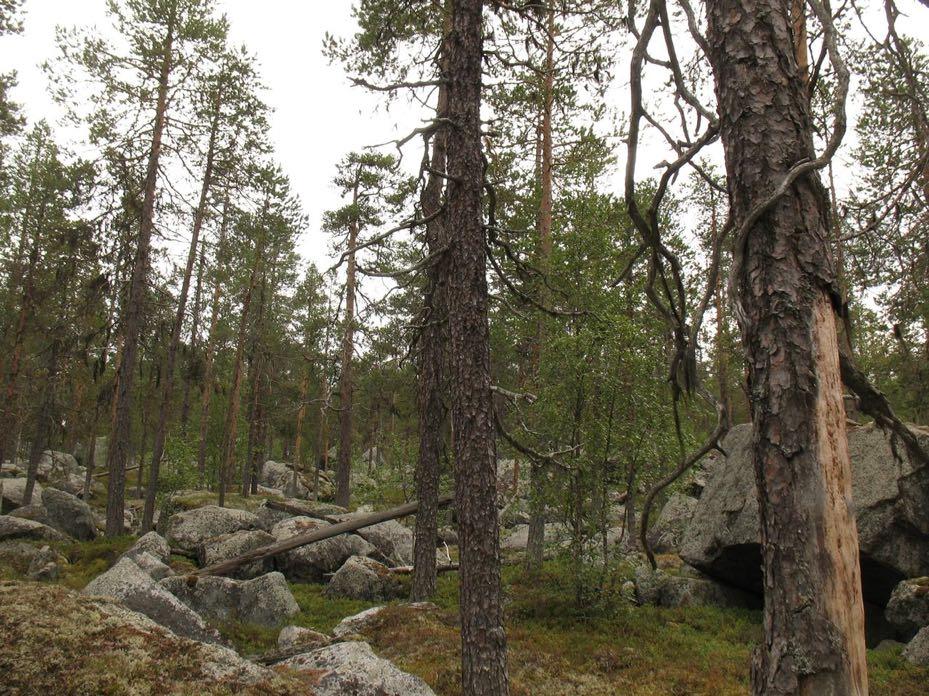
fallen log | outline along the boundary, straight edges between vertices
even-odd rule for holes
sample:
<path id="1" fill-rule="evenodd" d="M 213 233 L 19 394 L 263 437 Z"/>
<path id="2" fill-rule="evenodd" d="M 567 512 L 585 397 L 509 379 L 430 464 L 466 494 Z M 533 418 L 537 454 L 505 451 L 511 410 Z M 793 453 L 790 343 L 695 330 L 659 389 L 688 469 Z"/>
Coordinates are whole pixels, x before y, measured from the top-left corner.
<path id="1" fill-rule="evenodd" d="M 418 500 L 387 510 L 369 514 L 295 536 L 285 540 L 254 549 L 240 556 L 211 565 L 189 574 L 189 577 L 203 577 L 213 575 L 224 575 L 244 565 L 278 555 L 307 545 L 383 522 L 400 518 L 416 513 L 419 505 Z M 452 502 L 452 496 L 442 496 L 437 502 L 439 508 L 444 507 Z"/>
<path id="2" fill-rule="evenodd" d="M 108 470 L 106 470 L 99 472 L 92 475 L 93 478 L 99 478 L 110 475 Z M 141 467 L 137 465 L 136 466 L 128 467 L 123 471 L 127 472 L 137 470 Z"/>
<path id="3" fill-rule="evenodd" d="M 409 565 L 407 566 L 402 566 L 390 568 L 388 569 L 390 573 L 401 574 L 403 575 L 408 574 L 412 574 L 415 566 Z M 459 563 L 452 563 L 450 564 L 437 565 L 436 572 L 439 573 L 455 571 L 459 570 Z"/>

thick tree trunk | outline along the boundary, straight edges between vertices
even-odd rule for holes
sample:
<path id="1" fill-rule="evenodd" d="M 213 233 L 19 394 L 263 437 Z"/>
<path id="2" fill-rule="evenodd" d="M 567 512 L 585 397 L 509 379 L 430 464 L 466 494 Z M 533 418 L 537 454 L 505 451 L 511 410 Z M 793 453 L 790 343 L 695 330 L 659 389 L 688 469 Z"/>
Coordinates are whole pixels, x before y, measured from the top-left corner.
<path id="1" fill-rule="evenodd" d="M 552 251 L 553 193 L 553 135 L 552 130 L 554 75 L 554 37 L 555 33 L 554 8 L 550 7 L 547 12 L 546 53 L 543 78 L 544 84 L 541 114 L 540 185 L 540 204 L 537 222 L 539 267 L 544 275 L 548 273 Z M 531 572 L 537 572 L 543 563 L 545 526 L 544 472 L 539 462 L 531 462 L 530 469 L 529 523 L 526 556 L 526 568 Z M 540 315 L 533 354 L 534 362 L 533 379 L 538 379 L 541 366 L 542 352 L 545 339 L 545 318 Z M 544 278 L 539 287 L 539 302 L 547 305 L 546 287 Z"/>
<path id="2" fill-rule="evenodd" d="M 448 44 L 448 77 L 449 121 L 447 153 L 450 184 L 447 196 L 447 222 L 451 244 L 448 254 L 447 302 L 449 323 L 450 382 L 461 566 L 460 599 L 462 654 L 462 692 L 471 696 L 498 696 L 508 693 L 506 639 L 501 602 L 499 532 L 496 505 L 496 460 L 490 364 L 485 244 L 481 199 L 483 184 L 480 109 L 481 105 L 482 21 L 482 0 L 455 0 Z"/>
<path id="3" fill-rule="evenodd" d="M 214 111 L 204 172 L 198 205 L 194 215 L 193 228 L 177 306 L 161 382 L 162 388 L 158 418 L 153 440 L 153 449 L 142 520 L 142 534 L 152 530 L 161 460 L 163 455 L 174 388 L 175 369 L 193 270 L 199 247 L 199 239 L 208 204 L 210 190 L 212 183 L 214 156 L 219 123 L 222 94 L 219 90 L 213 105 Z M 144 452 L 140 452 L 140 457 L 144 456 Z M 138 478 L 141 482 L 141 471 Z"/>
<path id="4" fill-rule="evenodd" d="M 436 588 L 436 552 L 438 528 L 437 504 L 444 439 L 443 433 L 447 412 L 443 396 L 448 340 L 445 291 L 445 258 L 439 255 L 427 270 L 427 284 L 423 305 L 423 326 L 419 339 L 418 397 L 419 435 L 419 452 L 416 474 L 416 490 L 420 507 L 416 517 L 411 601 L 426 601 L 434 595 Z M 447 133 L 444 127 L 438 129 L 433 137 L 429 177 L 421 196 L 420 205 L 423 218 L 436 217 L 427 223 L 425 232 L 427 255 L 439 254 L 446 241 L 444 216 L 441 212 L 445 170 Z M 445 85 L 440 85 L 435 117 L 440 120 L 447 117 L 448 97 Z M 449 31 L 451 14 L 446 9 L 445 34 Z M 441 73 L 445 72 L 443 59 Z"/>
<path id="5" fill-rule="evenodd" d="M 336 472 L 336 486 L 335 503 L 346 508 L 350 501 L 350 491 L 353 421 L 353 368 L 356 278 L 356 248 L 358 236 L 358 223 L 352 222 L 349 227 L 348 240 L 347 270 L 345 290 L 345 310 L 341 350 L 340 397 L 340 436 Z M 357 186 L 353 202 L 357 202 Z"/>
<path id="6" fill-rule="evenodd" d="M 117 536 L 123 533 L 124 523 L 125 469 L 131 446 L 131 416 L 139 336 L 145 313 L 145 300 L 151 238 L 154 226 L 154 212 L 159 164 L 166 116 L 170 74 L 172 69 L 175 16 L 172 12 L 167 29 L 160 72 L 152 142 L 147 165 L 140 229 L 122 327 L 122 355 L 115 385 L 113 419 L 111 424 L 107 466 L 109 473 L 107 503 L 106 536 Z"/>
<path id="7" fill-rule="evenodd" d="M 737 243 L 734 285 L 750 375 L 754 436 L 754 464 L 759 493 L 765 593 L 764 639 L 756 652 L 753 667 L 753 692 L 768 695 L 794 694 L 856 696 L 868 693 L 856 524 L 851 507 L 851 485 L 834 316 L 831 301 L 834 276 L 831 251 L 828 197 L 816 174 L 800 177 Z M 725 151 L 732 210 L 737 229 L 754 206 L 770 195 L 796 163 L 813 158 L 812 130 L 805 84 L 798 67 L 791 24 L 791 5 L 785 0 L 709 0 L 708 34 L 719 102 L 721 135 Z"/>

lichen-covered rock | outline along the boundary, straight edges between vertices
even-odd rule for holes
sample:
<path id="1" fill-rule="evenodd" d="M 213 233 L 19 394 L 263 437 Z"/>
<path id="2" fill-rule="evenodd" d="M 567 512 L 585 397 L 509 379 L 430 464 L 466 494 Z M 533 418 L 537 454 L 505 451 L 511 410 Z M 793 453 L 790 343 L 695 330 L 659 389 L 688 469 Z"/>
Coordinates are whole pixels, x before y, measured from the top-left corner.
<path id="1" fill-rule="evenodd" d="M 412 530 L 395 520 L 390 520 L 359 529 L 356 533 L 374 546 L 379 553 L 381 558 L 397 565 L 408 565 L 412 563 L 414 535 Z M 340 522 L 359 518 L 370 513 L 356 512 L 331 516 L 335 520 Z"/>
<path id="2" fill-rule="evenodd" d="M 697 499 L 680 494 L 674 494 L 667 501 L 654 525 L 648 530 L 648 540 L 653 553 L 670 553 L 679 551 L 686 530 L 697 504 Z"/>
<path id="3" fill-rule="evenodd" d="M 705 576 L 691 575 L 673 575 L 641 566 L 635 570 L 635 595 L 637 603 L 668 607 L 703 606 L 728 607 L 746 607 L 755 608 L 759 606 L 758 597 L 734 587 L 725 585 Z"/>
<path id="4" fill-rule="evenodd" d="M 328 636 L 308 628 L 290 625 L 281 629 L 277 641 L 278 650 L 290 653 L 303 648 L 307 651 L 327 645 L 330 641 Z"/>
<path id="5" fill-rule="evenodd" d="M 312 491 L 312 482 L 307 480 L 298 472 L 295 478 L 294 471 L 290 464 L 280 462 L 266 461 L 263 466 L 260 475 L 259 483 L 265 487 L 278 490 L 288 497 L 295 498 L 308 498 Z"/>
<path id="6" fill-rule="evenodd" d="M 207 642 L 218 642 L 219 638 L 215 632 L 208 628 L 201 617 L 143 571 L 131 559 L 123 558 L 110 569 L 90 582 L 83 590 L 84 595 L 108 597 L 119 600 L 132 610 L 144 614 L 157 623 L 170 629 L 181 636 Z"/>
<path id="7" fill-rule="evenodd" d="M 267 627 L 275 627 L 299 613 L 300 609 L 283 575 L 277 571 L 241 583 L 238 616 L 239 621 Z"/>
<path id="8" fill-rule="evenodd" d="M 874 425 L 848 428 L 848 443 L 852 466 L 853 499 L 859 539 L 863 592 L 866 602 L 885 607 L 894 587 L 905 578 L 929 575 L 929 468 L 916 466 L 904 455 L 899 459 L 895 457 L 888 437 Z M 711 576 L 760 594 L 762 588 L 759 519 L 751 452 L 752 429 L 750 423 L 732 428 L 722 446 L 729 456 L 721 459 L 714 466 L 684 538 L 680 554 L 687 562 Z M 929 435 L 920 430 L 920 442 L 929 449 Z"/>
<path id="9" fill-rule="evenodd" d="M 25 489 L 27 480 L 24 476 L 23 477 L 7 478 L 0 479 L 0 511 L 5 513 L 23 506 Z M 34 486 L 32 502 L 41 500 L 42 487 L 37 481 Z"/>
<path id="10" fill-rule="evenodd" d="M 502 550 L 515 551 L 525 550 L 528 544 L 529 524 L 520 524 L 513 528 L 511 532 L 502 538 L 500 546 Z M 567 527 L 560 523 L 547 523 L 545 526 L 545 545 L 551 547 L 562 545 L 566 543 L 568 532 Z"/>
<path id="11" fill-rule="evenodd" d="M 356 534 L 343 534 L 336 537 L 327 539 L 280 554 L 275 560 L 276 568 L 280 571 L 292 582 L 323 582 L 326 574 L 336 572 L 348 558 L 354 555 L 368 555 L 375 551 L 374 547 Z M 300 516 L 284 520 L 273 527 L 271 533 L 278 541 L 328 526 L 328 522 L 304 516 Z"/>
<path id="12" fill-rule="evenodd" d="M 348 694 L 355 696 L 434 696 L 434 692 L 422 679 L 399 670 L 393 663 L 376 655 L 368 644 L 363 642 L 345 642 L 328 646 L 290 658 L 280 664 L 295 670 L 321 673 L 312 688 L 316 696 L 344 696 Z"/>
<path id="13" fill-rule="evenodd" d="M 33 520 L 14 517 L 3 514 L 0 518 L 0 542 L 10 540 L 29 540 L 62 541 L 66 538 L 61 532 L 49 526 Z"/>
<path id="14" fill-rule="evenodd" d="M 892 626 L 900 632 L 905 638 L 909 638 L 916 634 L 922 627 L 929 626 L 929 577 L 903 580 L 893 591 L 885 611 L 885 616 Z"/>
<path id="15" fill-rule="evenodd" d="M 205 567 L 223 561 L 237 557 L 249 551 L 265 546 L 274 542 L 276 537 L 262 530 L 241 530 L 230 534 L 226 534 L 204 541 L 199 547 L 197 553 L 197 559 L 200 566 Z M 243 579 L 255 578 L 270 571 L 273 565 L 273 559 L 267 558 L 237 568 L 232 577 Z"/>
<path id="16" fill-rule="evenodd" d="M 365 633 L 387 606 L 376 606 L 345 618 L 333 629 L 332 633 L 335 638 L 340 639 L 353 635 Z M 432 612 L 438 610 L 438 606 L 430 602 L 414 602 L 409 604 L 393 605 L 400 607 L 403 611 L 414 612 Z"/>
<path id="17" fill-rule="evenodd" d="M 929 625 L 921 629 L 912 639 L 907 645 L 902 654 L 909 662 L 918 666 L 929 667 Z"/>
<path id="18" fill-rule="evenodd" d="M 173 514 L 167 522 L 165 537 L 173 550 L 195 557 L 199 546 L 209 539 L 242 530 L 254 529 L 258 527 L 258 518 L 252 513 L 242 510 L 209 505 Z"/>
<path id="19" fill-rule="evenodd" d="M 40 548 L 34 544 L 20 540 L 9 540 L 5 541 L 0 541 L 0 566 L 10 569 L 18 575 L 26 575 L 31 565 L 33 560 L 40 553 Z"/>
<path id="20" fill-rule="evenodd" d="M 141 554 L 146 553 L 166 564 L 170 561 L 171 550 L 167 540 L 156 532 L 151 531 L 139 538 L 123 555 L 123 557 L 134 558 Z"/>
<path id="21" fill-rule="evenodd" d="M 251 696 L 287 696 L 306 692 L 305 680 L 251 663 L 227 648 L 181 638 L 148 618 L 110 599 L 83 596 L 57 585 L 0 582 L 0 672 L 4 694 L 184 694 L 209 693 Z"/>
<path id="22" fill-rule="evenodd" d="M 48 546 L 44 546 L 33 556 L 26 574 L 29 579 L 40 581 L 52 581 L 57 580 L 60 574 L 60 567 L 67 562 L 62 556 Z"/>
<path id="23" fill-rule="evenodd" d="M 166 564 L 157 558 L 146 552 L 142 552 L 134 555 L 131 559 L 142 571 L 149 575 L 152 579 L 157 581 L 175 575 L 174 571 Z"/>
<path id="24" fill-rule="evenodd" d="M 49 520 L 49 525 L 80 541 L 88 541 L 97 538 L 97 533 L 93 514 L 87 503 L 64 491 L 49 487 L 42 492 L 41 499 Z"/>
<path id="25" fill-rule="evenodd" d="M 371 601 L 378 601 L 392 599 L 400 594 L 400 584 L 398 578 L 384 565 L 370 558 L 359 556 L 352 556 L 344 563 L 331 579 L 325 590 L 326 596 Z"/>
<path id="26" fill-rule="evenodd" d="M 11 516 L 19 518 L 32 520 L 46 525 L 51 526 L 48 512 L 45 507 L 40 503 L 35 502 L 15 509 L 7 513 Z"/>
<path id="27" fill-rule="evenodd" d="M 193 611 L 210 621 L 221 623 L 235 621 L 269 627 L 278 626 L 299 612 L 299 608 L 283 576 L 279 573 L 274 572 L 249 581 L 243 581 L 225 577 L 211 576 L 196 578 L 177 576 L 165 579 L 159 584 Z"/>

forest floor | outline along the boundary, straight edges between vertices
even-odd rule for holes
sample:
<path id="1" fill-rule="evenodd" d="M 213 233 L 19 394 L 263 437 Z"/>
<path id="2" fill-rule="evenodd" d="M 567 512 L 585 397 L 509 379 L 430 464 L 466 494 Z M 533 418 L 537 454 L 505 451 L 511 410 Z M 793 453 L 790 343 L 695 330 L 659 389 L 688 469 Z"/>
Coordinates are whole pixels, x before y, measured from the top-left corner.
<path id="1" fill-rule="evenodd" d="M 507 619 L 511 689 L 512 696 L 601 695 L 620 693 L 663 696 L 706 694 L 721 696 L 748 694 L 748 672 L 752 646 L 761 638 L 760 611 L 698 607 L 668 609 L 628 604 L 618 592 L 626 571 L 621 567 L 611 570 L 609 590 L 578 595 L 577 574 L 567 562 L 549 561 L 538 575 L 530 576 L 518 565 L 506 565 L 503 574 Z M 436 601 L 438 612 L 409 612 L 400 603 L 379 614 L 364 634 L 375 651 L 428 682 L 438 695 L 459 694 L 457 573 L 441 575 Z M 868 653 L 872 694 L 876 696 L 925 696 L 929 671 L 907 664 L 897 647 Z M 59 549 L 69 560 L 57 584 L 77 590 L 111 565 L 133 541 L 129 538 L 59 545 Z M 375 605 L 361 601 L 327 599 L 319 585 L 295 584 L 290 587 L 302 611 L 291 623 L 328 632 L 344 617 Z M 242 655 L 255 655 L 274 648 L 278 631 L 235 624 L 217 627 Z M 0 557 L 0 579 L 21 579 L 23 570 Z M 176 556 L 171 564 L 180 572 L 191 566 L 187 560 Z M 36 646 L 38 660 L 49 646 Z M 0 654 L 9 650 L 0 636 Z"/>

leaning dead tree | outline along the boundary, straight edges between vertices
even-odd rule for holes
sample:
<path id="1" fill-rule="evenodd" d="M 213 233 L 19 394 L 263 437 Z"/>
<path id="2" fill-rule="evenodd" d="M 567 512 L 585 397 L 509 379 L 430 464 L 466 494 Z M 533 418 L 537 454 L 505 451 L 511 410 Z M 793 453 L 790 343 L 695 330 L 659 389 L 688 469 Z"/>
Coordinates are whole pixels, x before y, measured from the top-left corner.
<path id="1" fill-rule="evenodd" d="M 386 521 L 393 520 L 416 513 L 419 507 L 418 500 L 387 510 L 354 518 L 295 536 L 279 542 L 254 549 L 242 555 L 203 568 L 189 575 L 193 577 L 202 577 L 214 575 L 225 575 L 234 571 L 244 565 L 268 558 L 317 542 L 351 532 Z M 445 496 L 438 499 L 436 506 L 440 508 L 452 503 L 452 496 Z"/>

